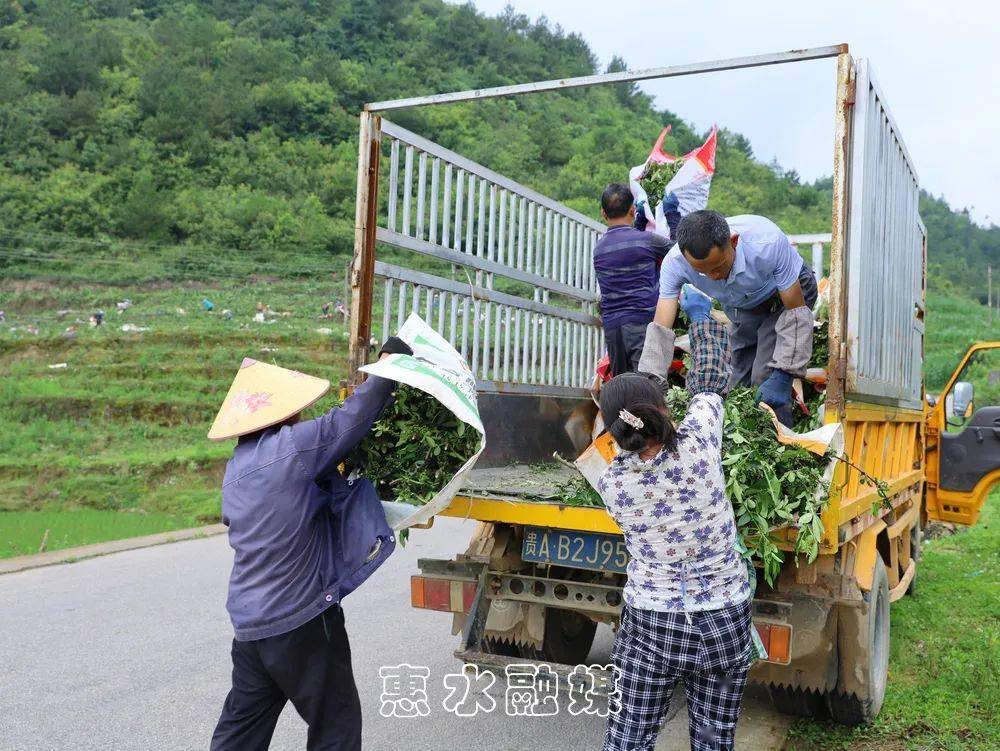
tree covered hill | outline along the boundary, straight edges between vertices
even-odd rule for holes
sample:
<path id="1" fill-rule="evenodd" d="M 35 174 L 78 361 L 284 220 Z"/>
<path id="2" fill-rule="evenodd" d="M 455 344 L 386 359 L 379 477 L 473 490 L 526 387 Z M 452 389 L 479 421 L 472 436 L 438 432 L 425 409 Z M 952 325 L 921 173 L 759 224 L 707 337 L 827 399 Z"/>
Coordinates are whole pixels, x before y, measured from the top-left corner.
<path id="1" fill-rule="evenodd" d="M 170 0 L 0 0 L 0 267 L 10 274 L 67 275 L 80 268 L 67 259 L 114 257 L 101 274 L 116 280 L 197 274 L 213 265 L 238 262 L 283 269 L 310 269 L 351 251 L 355 176 L 356 114 L 363 102 L 399 96 L 593 73 L 598 64 L 583 38 L 512 12 L 488 19 L 469 5 L 450 5 L 438 0 L 284 0 L 266 3 L 237 0 L 174 1 Z M 674 124 L 667 148 L 684 152 L 705 137 L 669 111 L 660 111 L 634 86 L 622 85 L 400 112 L 398 122 L 594 216 L 600 189 L 643 159 L 663 124 Z M 711 205 L 725 213 L 761 213 L 772 217 L 789 232 L 828 231 L 830 223 L 830 181 L 803 184 L 794 173 L 755 160 L 748 139 L 723 129 Z M 933 266 L 964 290 L 978 292 L 987 259 L 1000 259 L 1000 230 L 976 228 L 940 200 L 927 197 L 925 215 L 931 236 Z M 616 58 L 608 69 L 625 69 Z"/>

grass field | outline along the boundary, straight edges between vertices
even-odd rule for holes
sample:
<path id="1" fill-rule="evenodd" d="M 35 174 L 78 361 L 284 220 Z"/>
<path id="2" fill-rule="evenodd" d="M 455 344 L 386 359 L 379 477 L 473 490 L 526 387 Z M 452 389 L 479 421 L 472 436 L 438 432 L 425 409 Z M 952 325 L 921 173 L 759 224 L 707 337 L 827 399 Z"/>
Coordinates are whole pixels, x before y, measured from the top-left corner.
<path id="1" fill-rule="evenodd" d="M 123 536 L 175 528 L 218 521 L 220 512 L 219 481 L 231 444 L 209 442 L 205 435 L 242 358 L 248 356 L 330 378 L 335 384 L 345 373 L 345 329 L 342 321 L 319 318 L 322 303 L 343 296 L 343 286 L 331 281 L 259 281 L 243 286 L 189 283 L 125 288 L 76 286 L 68 289 L 38 282 L 5 282 L 0 288 L 0 306 L 7 318 L 0 334 L 0 510 L 21 512 L 75 510 L 124 511 L 131 520 L 146 514 L 140 531 L 130 532 L 132 522 L 83 523 L 86 517 L 72 516 L 74 523 L 61 525 L 60 545 L 66 546 Z M 38 546 L 40 522 L 0 514 L 0 557 Z M 252 321 L 258 301 L 275 311 L 264 324 Z M 90 328 L 86 319 L 98 308 L 107 312 L 104 325 Z M 118 315 L 114 303 L 130 297 L 134 306 Z M 334 404 L 332 394 L 313 408 L 315 413 Z M 202 311 L 203 298 L 215 303 L 215 313 Z M 233 311 L 231 320 L 221 316 L 224 309 Z M 145 330 L 122 331 L 123 325 Z M 57 543 L 50 534 L 49 550 Z"/>
<path id="2" fill-rule="evenodd" d="M 990 751 L 1000 748 L 1000 724 L 997 720 L 1000 703 L 1000 492 L 993 492 L 976 527 L 923 543 L 915 596 L 903 598 L 891 606 L 891 640 L 888 690 L 881 714 L 870 727 L 850 729 L 831 723 L 800 720 L 794 723 L 786 751 Z"/>
<path id="3" fill-rule="evenodd" d="M 44 542 L 44 551 L 54 551 L 82 545 L 154 534 L 191 526 L 189 517 L 182 515 L 139 511 L 131 513 L 111 510 L 78 509 L 76 510 L 16 511 L 3 512 L 0 528 L 0 558 L 42 552 Z"/>

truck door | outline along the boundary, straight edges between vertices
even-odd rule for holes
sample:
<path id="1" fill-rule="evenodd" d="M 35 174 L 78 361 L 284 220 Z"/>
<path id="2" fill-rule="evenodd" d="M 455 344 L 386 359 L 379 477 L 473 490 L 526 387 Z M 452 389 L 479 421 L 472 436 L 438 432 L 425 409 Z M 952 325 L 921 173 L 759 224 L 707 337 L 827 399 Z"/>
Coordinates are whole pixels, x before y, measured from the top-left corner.
<path id="1" fill-rule="evenodd" d="M 927 428 L 927 514 L 931 519 L 970 525 L 974 524 L 990 490 L 1000 479 L 1000 342 L 985 342 L 971 346 L 941 393 L 932 397 L 934 403 L 928 415 Z"/>

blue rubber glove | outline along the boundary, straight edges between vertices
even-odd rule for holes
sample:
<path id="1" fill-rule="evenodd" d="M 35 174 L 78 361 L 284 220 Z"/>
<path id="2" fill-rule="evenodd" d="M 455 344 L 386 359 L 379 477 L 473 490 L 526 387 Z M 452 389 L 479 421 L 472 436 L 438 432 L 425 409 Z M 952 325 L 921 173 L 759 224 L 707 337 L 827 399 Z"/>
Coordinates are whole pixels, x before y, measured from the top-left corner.
<path id="1" fill-rule="evenodd" d="M 645 230 L 648 223 L 648 220 L 645 213 L 646 201 L 638 201 L 635 205 L 636 212 L 633 227 L 638 230 L 643 231 Z"/>
<path id="2" fill-rule="evenodd" d="M 674 192 L 665 192 L 663 198 L 663 203 L 662 203 L 664 214 L 672 212 L 679 212 L 679 201 Z"/>
<path id="3" fill-rule="evenodd" d="M 679 300 L 679 305 L 692 323 L 704 321 L 708 321 L 710 312 L 712 308 L 712 302 L 710 297 L 695 288 L 689 284 L 684 284 L 682 288 Z"/>
<path id="4" fill-rule="evenodd" d="M 755 394 L 755 399 L 758 403 L 762 402 L 774 409 L 780 421 L 788 426 L 791 419 L 791 413 L 790 406 L 792 398 L 792 375 L 784 371 L 775 369 L 771 374 L 758 388 Z"/>

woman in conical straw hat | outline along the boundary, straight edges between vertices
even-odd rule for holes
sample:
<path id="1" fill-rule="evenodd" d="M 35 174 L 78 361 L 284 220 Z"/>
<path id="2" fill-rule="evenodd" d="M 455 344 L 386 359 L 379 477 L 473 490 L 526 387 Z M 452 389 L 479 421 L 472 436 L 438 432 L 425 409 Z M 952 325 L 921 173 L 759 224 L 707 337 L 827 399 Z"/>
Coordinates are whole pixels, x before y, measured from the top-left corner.
<path id="1" fill-rule="evenodd" d="M 365 436 L 391 397 L 397 383 L 372 375 L 340 406 L 313 420 L 300 421 L 301 412 L 327 393 L 330 381 L 245 358 L 208 435 L 213 440 L 238 439 L 222 485 L 222 514 L 235 555 L 226 604 L 234 627 L 232 683 L 210 746 L 215 751 L 267 749 L 281 711 L 289 699 L 309 726 L 308 748 L 361 749 L 361 713 L 340 601 L 363 582 L 391 553 L 396 543 L 372 484 L 364 480 L 348 480 L 337 470 L 343 459 Z M 381 349 L 381 357 L 413 354 L 406 342 L 392 336 Z"/>

